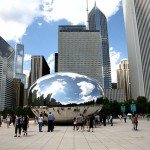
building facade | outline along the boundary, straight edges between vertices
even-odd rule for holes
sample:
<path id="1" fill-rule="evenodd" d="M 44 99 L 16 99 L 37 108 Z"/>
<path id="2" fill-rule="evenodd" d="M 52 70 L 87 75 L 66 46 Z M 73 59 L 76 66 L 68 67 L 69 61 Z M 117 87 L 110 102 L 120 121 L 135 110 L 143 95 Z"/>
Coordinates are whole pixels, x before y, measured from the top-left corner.
<path id="1" fill-rule="evenodd" d="M 95 30 L 94 31 L 88 30 L 87 31 L 85 26 L 59 26 L 58 39 L 58 50 L 59 48 L 58 55 L 58 72 L 72 72 L 77 73 L 88 76 L 99 81 L 102 86 L 103 86 L 103 80 L 102 63 L 100 51 L 100 35 L 99 37 L 100 32 Z"/>
<path id="2" fill-rule="evenodd" d="M 21 79 L 18 79 L 14 78 L 13 81 L 13 89 L 14 101 L 13 102 L 14 108 L 21 107 L 23 107 L 24 99 L 24 85 L 21 81 Z"/>
<path id="3" fill-rule="evenodd" d="M 24 55 L 24 45 L 17 43 L 15 46 L 15 54 L 14 69 L 14 78 L 21 79 L 21 81 L 25 86 L 26 82 L 26 76 L 27 75 L 23 74 L 23 69 Z"/>
<path id="4" fill-rule="evenodd" d="M 108 100 L 114 101 L 115 100 L 119 102 L 123 102 L 127 99 L 126 98 L 125 94 L 124 89 L 104 89 L 104 93 L 106 98 L 108 98 Z"/>
<path id="5" fill-rule="evenodd" d="M 119 69 L 117 69 L 117 88 L 119 89 L 121 89 L 119 88 L 124 89 L 125 93 L 125 95 L 126 99 L 130 99 L 131 97 L 130 87 L 129 72 L 129 67 L 128 67 L 129 65 L 128 60 L 124 60 L 122 61 L 121 61 L 119 65 Z"/>
<path id="6" fill-rule="evenodd" d="M 24 45 L 20 44 L 17 43 L 15 46 L 15 68 L 14 66 L 15 70 L 15 73 L 21 73 L 19 74 L 23 73 L 23 67 L 24 53 Z"/>
<path id="7" fill-rule="evenodd" d="M 31 59 L 31 69 L 30 78 L 28 78 L 32 81 L 29 81 L 30 85 L 29 86 L 33 84 L 37 79 L 45 75 L 50 74 L 50 69 L 44 57 L 45 56 L 32 56 Z"/>
<path id="8" fill-rule="evenodd" d="M 55 72 L 58 72 L 58 53 L 55 53 Z"/>
<path id="9" fill-rule="evenodd" d="M 108 35 L 107 24 L 107 20 L 105 16 L 99 9 L 96 5 L 96 3 L 94 7 L 92 10 L 91 10 L 88 16 L 89 30 L 99 30 L 100 32 L 99 37 L 100 35 L 100 48 L 101 46 L 100 50 L 102 58 L 103 69 L 104 79 L 104 88 L 111 88 L 111 69 L 110 65 L 109 48 Z"/>
<path id="10" fill-rule="evenodd" d="M 133 99 L 135 99 L 139 96 L 145 96 L 150 102 L 150 71 L 149 67 L 150 63 L 150 33 L 149 29 L 150 21 L 150 4 L 149 0 L 123 0 L 123 8 L 125 25 L 127 42 L 128 51 L 129 67 L 130 71 L 131 91 L 131 95 Z"/>
<path id="11" fill-rule="evenodd" d="M 15 51 L 1 36 L 0 38 L 0 111 L 7 107 L 8 108 L 13 108 L 13 83 L 14 67 L 14 63 Z"/>

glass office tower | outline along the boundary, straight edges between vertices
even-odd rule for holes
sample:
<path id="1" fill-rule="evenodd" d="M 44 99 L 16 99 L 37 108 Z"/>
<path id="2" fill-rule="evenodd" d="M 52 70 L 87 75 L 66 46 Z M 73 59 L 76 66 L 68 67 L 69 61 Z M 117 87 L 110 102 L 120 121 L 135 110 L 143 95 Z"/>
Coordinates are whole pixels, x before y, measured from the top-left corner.
<path id="1" fill-rule="evenodd" d="M 15 46 L 15 65 L 14 70 L 15 70 L 14 74 L 14 78 L 21 79 L 21 81 L 25 86 L 26 82 L 26 76 L 27 75 L 23 74 L 23 68 L 24 54 L 24 45 L 20 44 L 17 43 Z"/>
<path id="2" fill-rule="evenodd" d="M 7 107 L 8 108 L 12 108 L 13 106 L 13 81 L 14 67 L 14 63 L 15 51 L 1 36 L 0 39 L 0 111 Z"/>
<path id="3" fill-rule="evenodd" d="M 15 73 L 23 73 L 23 67 L 24 53 L 24 45 L 20 44 L 16 44 L 15 49 Z"/>
<path id="4" fill-rule="evenodd" d="M 105 16 L 99 9 L 99 7 L 98 9 L 96 5 L 95 5 L 93 9 L 91 11 L 88 16 L 89 28 L 89 30 L 99 30 L 100 32 L 100 42 L 101 50 L 100 48 L 101 52 L 103 68 L 104 80 L 104 88 L 111 88 L 111 69 L 110 65 L 109 48 L 108 37 L 107 24 L 107 20 Z"/>
<path id="5" fill-rule="evenodd" d="M 148 0 L 123 0 L 123 6 L 125 25 L 127 42 L 128 50 L 129 66 L 130 72 L 129 72 L 131 84 L 131 94 L 133 99 L 135 99 L 139 96 L 144 96 L 150 101 L 150 50 L 150 1 Z"/>

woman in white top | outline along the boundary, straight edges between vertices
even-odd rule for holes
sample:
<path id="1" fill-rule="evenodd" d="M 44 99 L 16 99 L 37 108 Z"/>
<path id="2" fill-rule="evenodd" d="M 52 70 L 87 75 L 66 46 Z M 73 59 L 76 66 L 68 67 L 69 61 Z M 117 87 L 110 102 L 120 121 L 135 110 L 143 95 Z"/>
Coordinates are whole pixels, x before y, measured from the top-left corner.
<path id="1" fill-rule="evenodd" d="M 43 117 L 41 113 L 40 116 L 38 119 L 39 128 L 39 132 L 42 132 L 43 121 Z"/>
<path id="2" fill-rule="evenodd" d="M 6 118 L 7 128 L 9 128 L 10 124 L 10 118 L 11 120 L 9 113 Z"/>

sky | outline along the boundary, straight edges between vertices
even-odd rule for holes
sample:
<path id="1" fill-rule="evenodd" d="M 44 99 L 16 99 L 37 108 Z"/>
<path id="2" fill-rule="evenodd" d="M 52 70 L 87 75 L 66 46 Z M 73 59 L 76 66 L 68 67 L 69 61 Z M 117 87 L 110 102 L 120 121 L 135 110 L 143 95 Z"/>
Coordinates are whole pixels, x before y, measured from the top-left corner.
<path id="1" fill-rule="evenodd" d="M 52 73 L 54 73 L 54 55 L 58 50 L 58 25 L 87 25 L 87 0 L 24 0 L 0 0 L 0 36 L 5 40 L 14 48 L 16 43 L 20 43 L 24 45 L 24 72 L 28 77 L 31 66 L 30 65 L 32 55 L 43 55 L 50 67 Z M 104 13 L 107 18 L 108 24 L 108 29 L 109 45 L 111 65 L 111 70 L 112 82 L 117 82 L 116 75 L 116 70 L 120 61 L 128 58 L 126 42 L 126 39 L 124 23 L 122 5 L 122 0 L 88 0 L 88 11 L 89 13 L 96 3 L 97 7 Z"/>

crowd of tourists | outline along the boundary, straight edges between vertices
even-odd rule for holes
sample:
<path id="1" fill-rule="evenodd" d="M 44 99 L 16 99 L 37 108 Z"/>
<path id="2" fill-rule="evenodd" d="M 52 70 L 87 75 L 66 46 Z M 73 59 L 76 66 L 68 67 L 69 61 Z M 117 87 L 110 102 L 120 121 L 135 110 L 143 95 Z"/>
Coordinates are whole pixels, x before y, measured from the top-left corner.
<path id="1" fill-rule="evenodd" d="M 79 115 L 73 118 L 73 128 L 74 132 L 75 130 L 79 131 L 80 130 L 82 131 L 87 130 L 89 133 L 90 131 L 94 132 L 94 128 L 95 128 L 102 125 L 104 126 L 109 125 L 113 126 L 113 117 L 111 114 L 109 115 L 104 114 L 90 115 L 88 117 L 84 117 L 84 115 L 83 114 L 79 114 Z M 21 136 L 21 132 L 23 132 L 23 136 L 27 136 L 28 134 L 27 130 L 29 127 L 29 116 L 27 115 L 10 115 L 8 114 L 5 119 L 4 119 L 2 115 L 0 113 L 0 128 L 2 124 L 4 121 L 8 129 L 11 123 L 12 124 L 13 124 L 15 130 L 15 134 L 14 137 L 19 137 Z M 54 130 L 54 122 L 55 118 L 53 114 L 50 111 L 48 115 L 44 112 L 41 112 L 40 116 L 35 118 L 34 122 L 38 125 L 39 132 L 43 132 L 42 127 L 45 125 L 47 125 L 47 132 L 53 132 Z M 133 125 L 133 130 L 137 130 L 138 124 L 138 116 L 137 114 L 133 114 L 130 119 Z M 122 118 L 126 124 L 127 116 L 124 112 L 123 117 L 122 115 L 118 115 L 118 117 L 122 123 Z"/>
<path id="2" fill-rule="evenodd" d="M 29 126 L 29 116 L 27 115 L 22 115 L 24 116 L 20 115 L 10 115 L 8 114 L 5 119 L 4 119 L 2 115 L 0 115 L 0 128 L 2 124 L 2 122 L 6 123 L 8 129 L 12 123 L 13 124 L 15 131 L 15 136 L 13 137 L 20 137 L 21 135 L 21 131 L 24 133 L 23 136 L 27 136 L 28 132 L 27 134 L 27 129 Z"/>
<path id="3" fill-rule="evenodd" d="M 101 126 L 102 125 L 106 126 L 106 124 L 111 124 L 109 125 L 113 126 L 113 116 L 110 114 L 109 116 L 105 114 L 89 115 L 88 117 L 84 117 L 84 115 L 82 114 L 78 115 L 80 116 L 74 117 L 73 122 L 73 130 L 77 130 L 81 129 L 83 132 L 85 129 L 85 125 L 86 127 L 88 132 L 92 131 L 93 132 L 97 125 Z"/>

